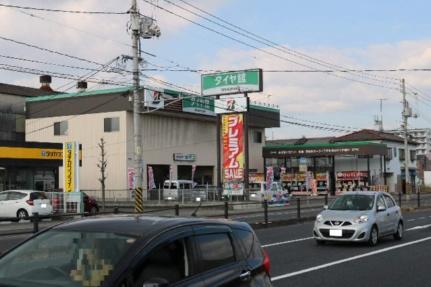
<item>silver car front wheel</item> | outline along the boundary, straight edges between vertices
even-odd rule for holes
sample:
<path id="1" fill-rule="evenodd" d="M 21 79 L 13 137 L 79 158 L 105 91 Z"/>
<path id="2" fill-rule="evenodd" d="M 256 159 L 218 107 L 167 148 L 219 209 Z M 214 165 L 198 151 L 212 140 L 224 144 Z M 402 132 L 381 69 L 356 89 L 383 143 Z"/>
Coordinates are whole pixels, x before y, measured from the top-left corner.
<path id="1" fill-rule="evenodd" d="M 373 226 L 370 232 L 368 243 L 371 246 L 373 246 L 377 245 L 378 241 L 378 231 L 376 227 L 377 226 Z"/>

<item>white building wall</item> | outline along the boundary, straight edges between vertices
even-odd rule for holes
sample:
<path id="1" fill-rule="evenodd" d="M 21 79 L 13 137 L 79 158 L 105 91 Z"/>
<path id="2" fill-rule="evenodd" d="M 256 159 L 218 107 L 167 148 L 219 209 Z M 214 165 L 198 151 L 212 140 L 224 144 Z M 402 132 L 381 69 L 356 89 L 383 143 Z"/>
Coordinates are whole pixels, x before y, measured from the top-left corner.
<path id="1" fill-rule="evenodd" d="M 100 151 L 98 144 L 102 136 L 106 142 L 107 162 L 108 160 L 106 185 L 108 190 L 116 191 L 117 196 L 128 197 L 128 168 L 134 167 L 133 113 L 124 111 L 81 115 L 31 119 L 26 119 L 26 141 L 62 143 L 68 141 L 78 141 L 82 146 L 82 166 L 80 170 L 80 190 L 100 190 L 98 161 L 100 160 Z M 177 165 L 213 166 L 213 180 L 215 184 L 217 179 L 216 164 L 216 126 L 215 122 L 196 120 L 163 115 L 148 114 L 142 115 L 143 151 L 144 168 L 147 164 L 158 164 L 173 165 L 173 178 L 177 177 Z M 249 136 L 250 158 L 250 169 L 256 169 L 261 172 L 263 167 L 262 149 L 264 142 L 264 136 L 261 143 L 253 143 L 253 129 L 250 129 Z M 119 117 L 120 123 L 120 129 L 116 132 L 104 132 L 104 118 Z M 60 136 L 54 136 L 54 122 L 68 121 L 68 135 Z M 196 154 L 196 162 L 177 162 L 173 160 L 173 153 Z M 59 168 L 59 186 L 63 188 L 63 167 Z M 146 183 L 146 169 L 144 169 L 144 183 Z"/>
<path id="2" fill-rule="evenodd" d="M 97 146 L 103 136 L 106 143 L 105 149 L 107 154 L 107 162 L 108 162 L 106 174 L 107 178 L 106 183 L 107 189 L 112 190 L 123 190 L 127 186 L 126 149 L 126 112 L 110 112 L 106 113 L 102 113 L 71 116 L 65 116 L 48 118 L 26 119 L 26 141 L 47 142 L 53 142 L 62 143 L 68 141 L 78 141 L 82 146 L 82 166 L 80 169 L 80 186 L 81 190 L 98 190 L 101 188 L 98 179 L 100 176 L 100 171 L 97 165 L 100 159 L 100 148 Z M 119 117 L 120 129 L 116 132 L 104 132 L 104 118 L 110 118 L 113 117 Z M 62 121 L 68 121 L 68 130 L 67 135 L 59 136 L 54 136 L 54 122 L 59 122 Z M 63 188 L 63 167 L 59 168 L 59 187 Z"/>

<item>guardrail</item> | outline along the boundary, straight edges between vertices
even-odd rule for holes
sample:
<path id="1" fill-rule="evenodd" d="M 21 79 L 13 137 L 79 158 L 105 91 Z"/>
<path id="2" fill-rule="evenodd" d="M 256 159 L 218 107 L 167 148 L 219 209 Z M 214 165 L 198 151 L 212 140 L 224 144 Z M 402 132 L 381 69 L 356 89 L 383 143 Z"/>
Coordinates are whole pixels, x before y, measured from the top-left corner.
<path id="1" fill-rule="evenodd" d="M 251 202 L 219 201 L 207 206 L 202 202 L 191 205 L 181 205 L 178 203 L 167 206 L 154 206 L 151 208 L 145 209 L 143 213 L 136 213 L 123 206 L 115 206 L 111 212 L 98 213 L 98 215 L 127 214 L 165 216 L 175 216 L 190 217 L 195 216 L 211 218 L 222 218 L 248 222 L 253 225 L 267 227 L 271 224 L 312 220 L 322 210 L 324 206 L 331 202 L 336 197 L 331 197 L 327 196 L 314 198 L 308 197 L 294 197 L 286 204 L 273 204 L 266 200 L 259 202 Z M 399 194 L 395 197 L 402 208 L 420 208 L 431 207 L 431 193 L 424 194 L 419 193 L 410 195 Z M 32 223 L 32 229 L 24 233 L 37 233 L 40 229 L 39 224 L 43 219 L 60 220 L 66 220 L 77 217 L 92 216 L 88 213 L 71 213 L 43 216 L 36 213 L 23 219 L 28 220 Z M 16 221 L 16 218 L 0 218 L 0 222 L 5 221 Z"/>

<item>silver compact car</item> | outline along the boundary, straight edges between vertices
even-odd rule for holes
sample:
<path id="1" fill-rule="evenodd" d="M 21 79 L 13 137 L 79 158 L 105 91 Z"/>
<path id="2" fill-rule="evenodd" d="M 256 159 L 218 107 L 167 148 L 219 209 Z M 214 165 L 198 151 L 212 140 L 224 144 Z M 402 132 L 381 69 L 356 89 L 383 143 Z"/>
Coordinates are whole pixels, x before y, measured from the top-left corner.
<path id="1" fill-rule="evenodd" d="M 326 241 L 368 242 L 370 246 L 376 245 L 380 237 L 391 235 L 398 240 L 402 239 L 404 228 L 403 219 L 400 208 L 390 194 L 383 192 L 377 192 L 360 191 L 356 192 L 348 192 L 339 197 L 321 212 L 317 215 L 314 226 L 313 234 L 315 239 L 318 244 L 322 244 Z"/>

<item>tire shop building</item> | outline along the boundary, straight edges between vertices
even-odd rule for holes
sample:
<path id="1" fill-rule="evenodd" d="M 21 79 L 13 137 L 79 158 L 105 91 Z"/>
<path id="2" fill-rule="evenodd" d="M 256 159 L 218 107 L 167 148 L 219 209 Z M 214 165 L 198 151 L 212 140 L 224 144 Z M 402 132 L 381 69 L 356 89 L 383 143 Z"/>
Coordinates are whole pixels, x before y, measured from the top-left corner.
<path id="1" fill-rule="evenodd" d="M 73 93 L 50 95 L 28 98 L 26 105 L 26 141 L 47 141 L 55 143 L 62 143 L 68 141 L 76 141 L 82 144 L 82 167 L 80 171 L 80 190 L 100 190 L 100 170 L 98 166 L 101 151 L 99 145 L 101 138 L 106 142 L 105 151 L 107 155 L 106 184 L 109 196 L 120 198 L 129 198 L 133 189 L 134 165 L 133 116 L 132 87 L 125 87 L 105 90 L 84 91 Z M 154 181 L 152 188 L 162 187 L 165 179 L 192 179 L 192 169 L 195 169 L 193 180 L 199 184 L 215 185 L 217 181 L 216 124 L 216 116 L 212 99 L 194 96 L 166 89 L 146 88 L 143 93 L 144 97 L 141 114 L 144 187 L 148 187 L 148 172 L 151 168 Z M 263 172 L 262 149 L 265 143 L 265 128 L 279 127 L 280 123 L 279 109 L 254 103 L 250 105 L 248 114 L 249 124 L 249 139 L 250 171 Z M 60 167 L 58 175 L 62 178 L 63 171 Z"/>
<path id="2" fill-rule="evenodd" d="M 267 141 L 263 149 L 264 162 L 266 167 L 273 167 L 275 179 L 280 180 L 289 191 L 299 194 L 324 193 L 328 192 L 332 193 L 355 190 L 383 189 L 392 192 L 401 192 L 404 175 L 404 139 L 392 134 L 366 129 L 338 137 L 280 140 Z M 409 169 L 410 183 L 416 183 L 416 167 L 415 142 L 409 142 L 409 149 L 410 153 L 408 165 Z"/>
<path id="3" fill-rule="evenodd" d="M 58 170 L 62 163 L 62 145 L 55 143 L 48 143 L 43 140 L 39 142 L 25 142 L 25 104 L 26 98 L 31 98 L 52 93 L 48 83 L 50 79 L 46 77 L 41 77 L 42 88 L 38 89 L 0 83 L 0 191 L 10 189 L 22 189 L 53 190 L 58 189 L 59 184 L 58 177 Z"/>

